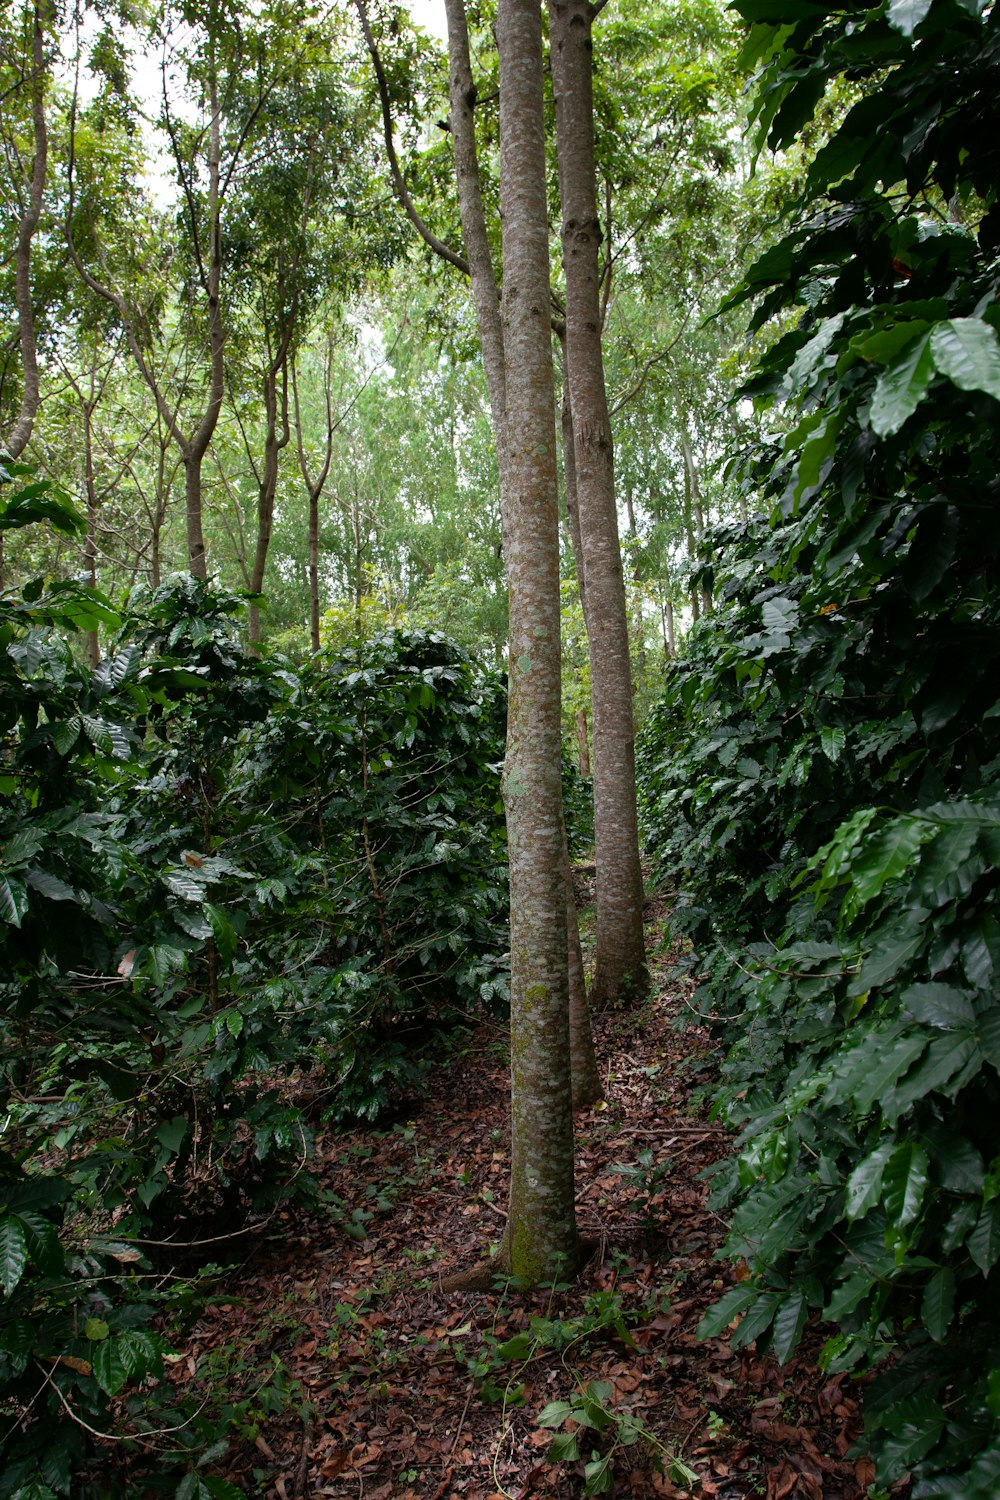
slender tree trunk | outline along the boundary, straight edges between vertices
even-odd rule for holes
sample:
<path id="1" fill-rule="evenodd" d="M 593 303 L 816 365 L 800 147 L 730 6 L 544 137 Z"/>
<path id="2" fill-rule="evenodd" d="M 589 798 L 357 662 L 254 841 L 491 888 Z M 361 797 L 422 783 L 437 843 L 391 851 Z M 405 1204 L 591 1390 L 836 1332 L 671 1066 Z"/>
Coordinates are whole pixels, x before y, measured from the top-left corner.
<path id="1" fill-rule="evenodd" d="M 664 597 L 662 605 L 662 612 L 664 643 L 664 657 L 669 661 L 676 657 L 674 609 L 672 601 L 669 597 Z"/>
<path id="2" fill-rule="evenodd" d="M 591 773 L 588 728 L 586 711 L 580 708 L 576 715 L 576 728 L 579 770 L 582 776 L 589 778 Z"/>
<path id="3" fill-rule="evenodd" d="M 15 254 L 15 298 L 23 378 L 21 407 L 4 445 L 10 458 L 18 458 L 30 439 L 39 403 L 40 390 L 31 270 L 32 243 L 40 220 L 47 171 L 48 139 L 45 112 L 46 63 L 45 58 L 42 0 L 35 0 L 32 15 L 32 43 L 30 85 L 34 146 L 31 168 L 26 185 L 26 198 L 20 217 Z"/>
<path id="4" fill-rule="evenodd" d="M 308 586 L 309 598 L 310 642 L 312 653 L 317 655 L 321 649 L 320 632 L 319 558 L 319 501 L 321 489 L 313 486 L 309 491 L 308 502 L 309 506 L 308 525 Z"/>
<path id="5" fill-rule="evenodd" d="M 693 511 L 695 545 L 700 553 L 705 533 L 704 517 L 701 500 L 699 471 L 695 461 L 687 425 L 686 417 L 681 425 L 681 443 L 685 466 L 686 482 L 686 491 L 690 506 L 688 523 L 690 535 L 690 516 Z M 703 587 L 700 591 L 700 604 L 707 616 L 712 613 L 712 596 L 710 590 Z M 699 618 L 696 609 L 695 618 Z"/>
<path id="6" fill-rule="evenodd" d="M 612 440 L 602 361 L 599 256 L 601 232 L 596 199 L 593 121 L 591 9 L 588 0 L 549 0 L 552 73 L 555 99 L 564 268 L 566 275 L 566 353 L 586 594 L 586 618 L 591 660 L 597 901 L 597 940 L 592 1002 L 615 1004 L 624 992 L 642 993 L 647 981 L 643 924 L 643 897 L 635 794 L 634 733 L 627 608 L 615 500 Z"/>
<path id="7" fill-rule="evenodd" d="M 507 544 L 506 498 L 510 487 L 506 477 L 508 458 L 507 404 L 507 372 L 499 290 L 491 255 L 481 188 L 474 125 L 476 91 L 472 77 L 465 0 L 445 0 L 449 43 L 450 122 L 454 145 L 460 214 L 485 371 L 501 479 L 501 514 L 505 553 Z M 569 900 L 566 907 L 570 1008 L 572 1088 L 574 1103 L 590 1103 L 601 1095 L 590 1022 L 575 903 Z"/>
<path id="8" fill-rule="evenodd" d="M 565 861 L 565 878 L 566 900 L 571 1087 L 573 1108 L 577 1109 L 595 1103 L 603 1094 L 593 1038 L 571 865 L 567 849 Z"/>
<path id="9" fill-rule="evenodd" d="M 92 405 L 85 401 L 83 406 L 84 466 L 84 485 L 86 501 L 86 528 L 84 546 L 84 559 L 86 575 L 91 588 L 97 588 L 97 547 L 98 499 L 93 454 Z M 100 649 L 97 628 L 86 631 L 88 656 L 92 667 L 96 668 L 100 661 Z"/>
<path id="10" fill-rule="evenodd" d="M 272 363 L 264 374 L 264 398 L 266 425 L 263 462 L 258 489 L 256 545 L 250 578 L 250 593 L 258 596 L 263 590 L 268 553 L 273 531 L 274 508 L 279 474 L 280 455 L 290 438 L 287 362 L 283 361 L 279 370 Z M 251 601 L 248 613 L 248 634 L 251 645 L 256 645 L 261 640 L 260 604 Z"/>
<path id="11" fill-rule="evenodd" d="M 579 595 L 585 622 L 587 614 L 587 607 L 584 548 L 581 534 L 572 409 L 567 370 L 565 331 L 559 341 L 563 370 L 563 394 L 561 406 L 561 444 L 567 513 L 571 549 L 574 560 Z"/>
<path id="12" fill-rule="evenodd" d="M 554 402 L 550 333 L 541 14 L 539 0 L 500 0 L 497 21 L 500 79 L 501 206 L 504 265 L 503 324 L 508 436 L 505 482 L 506 550 L 510 597 L 510 684 L 507 752 L 503 780 L 510 852 L 512 1141 L 510 1208 L 499 1260 L 511 1273 L 530 1282 L 577 1263 L 580 1249 L 575 1217 L 572 1106 L 569 1048 L 565 849 L 560 770 L 560 644 L 559 557 Z"/>

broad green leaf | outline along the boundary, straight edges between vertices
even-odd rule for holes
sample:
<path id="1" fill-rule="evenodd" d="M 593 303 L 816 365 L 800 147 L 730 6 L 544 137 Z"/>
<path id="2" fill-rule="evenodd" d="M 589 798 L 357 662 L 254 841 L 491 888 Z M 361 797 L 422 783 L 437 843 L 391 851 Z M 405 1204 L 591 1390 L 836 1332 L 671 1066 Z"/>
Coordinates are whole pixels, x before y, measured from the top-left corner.
<path id="1" fill-rule="evenodd" d="M 219 954 L 224 963 L 229 963 L 237 952 L 238 936 L 231 922 L 222 909 L 210 903 L 205 902 L 204 911 L 210 924 Z"/>
<path id="2" fill-rule="evenodd" d="M 908 345 L 901 356 L 879 376 L 872 401 L 870 417 L 873 430 L 882 438 L 896 433 L 914 412 L 926 393 L 935 368 L 930 346 L 930 333 L 925 333 Z"/>
<path id="3" fill-rule="evenodd" d="M 93 1352 L 92 1362 L 94 1375 L 100 1388 L 109 1396 L 114 1396 L 122 1389 L 128 1378 L 128 1371 L 120 1351 L 118 1339 L 112 1337 L 98 1343 Z"/>
<path id="4" fill-rule="evenodd" d="M 832 762 L 838 761 L 846 745 L 846 734 L 843 728 L 827 726 L 822 726 L 820 733 L 821 748 L 825 756 Z"/>
<path id="5" fill-rule="evenodd" d="M 56 901 L 71 901 L 81 905 L 81 895 L 64 881 L 47 871 L 32 868 L 27 874 L 26 881 L 29 886 L 50 899 Z"/>
<path id="6" fill-rule="evenodd" d="M 849 1223 L 862 1218 L 879 1199 L 885 1167 L 895 1147 L 895 1141 L 888 1140 L 883 1142 L 851 1172 L 847 1182 L 845 1198 L 845 1215 Z"/>
<path id="7" fill-rule="evenodd" d="M 902 993 L 901 1000 L 906 1011 L 915 1019 L 927 1025 L 946 1030 L 954 1030 L 971 1026 L 974 1020 L 974 1014 L 970 1000 L 963 992 L 948 985 L 930 982 L 911 986 Z"/>
<path id="8" fill-rule="evenodd" d="M 907 1141 L 898 1147 L 887 1164 L 883 1178 L 883 1202 L 891 1220 L 902 1227 L 916 1219 L 922 1205 L 928 1179 L 928 1154 L 923 1145 L 917 1142 Z"/>
<path id="9" fill-rule="evenodd" d="M 24 1226 L 18 1218 L 12 1215 L 5 1215 L 0 1221 L 0 1284 L 3 1288 L 5 1295 L 10 1296 L 22 1277 L 28 1258 L 28 1253 Z"/>
<path id="10" fill-rule="evenodd" d="M 64 1253 L 56 1225 L 42 1214 L 27 1206 L 22 1200 L 18 1202 L 17 1215 L 23 1227 L 27 1249 L 31 1261 L 42 1273 L 57 1274 L 64 1268 Z"/>
<path id="11" fill-rule="evenodd" d="M 521 1361 L 530 1358 L 533 1348 L 533 1340 L 525 1333 L 518 1333 L 498 1347 L 496 1353 L 502 1360 Z"/>
<path id="12" fill-rule="evenodd" d="M 585 1482 L 583 1494 L 587 1496 L 609 1493 L 613 1490 L 614 1480 L 611 1468 L 611 1455 L 590 1462 L 585 1465 Z"/>
<path id="13" fill-rule="evenodd" d="M 993 1007 L 979 1017 L 976 1030 L 978 1041 L 984 1055 L 997 1071 L 1000 1071 L 1000 1007 Z"/>
<path id="14" fill-rule="evenodd" d="M 212 1500 L 246 1500 L 245 1492 L 223 1478 L 216 1476 L 206 1476 L 204 1480 L 204 1486 Z"/>
<path id="15" fill-rule="evenodd" d="M 715 1338 L 725 1330 L 736 1316 L 745 1310 L 755 1299 L 757 1294 L 753 1287 L 746 1285 L 737 1285 L 730 1290 L 704 1314 L 697 1328 L 697 1337 L 702 1340 Z"/>
<path id="16" fill-rule="evenodd" d="M 921 1320 L 931 1337 L 938 1343 L 943 1343 L 947 1335 L 954 1312 L 955 1281 L 953 1272 L 947 1267 L 941 1267 L 930 1280 L 925 1287 L 921 1305 Z"/>
<path id="17" fill-rule="evenodd" d="M 573 1415 L 573 1408 L 571 1404 L 563 1400 L 558 1400 L 549 1403 L 543 1408 L 536 1419 L 538 1425 L 551 1429 L 560 1427 L 567 1418 Z"/>
<path id="18" fill-rule="evenodd" d="M 993 1201 L 984 1208 L 975 1227 L 968 1237 L 966 1243 L 971 1258 L 985 1275 L 990 1272 L 1000 1256 L 1000 1203 Z"/>
<path id="19" fill-rule="evenodd" d="M 546 1459 L 548 1463 L 571 1462 L 580 1458 L 579 1449 L 575 1433 L 558 1433 L 553 1438 L 546 1453 Z"/>
<path id="20" fill-rule="evenodd" d="M 81 731 L 81 720 L 77 717 L 55 723 L 52 728 L 52 741 L 55 748 L 60 755 L 67 756 L 79 738 Z"/>
<path id="21" fill-rule="evenodd" d="M 953 1098 L 956 1087 L 962 1083 L 965 1069 L 979 1058 L 979 1050 L 972 1035 L 967 1032 L 949 1032 L 932 1040 L 924 1057 L 919 1064 L 884 1102 L 885 1114 L 890 1121 L 897 1119 L 903 1112 L 935 1090 L 940 1090 Z"/>
<path id="22" fill-rule="evenodd" d="M 779 1364 L 784 1364 L 794 1351 L 798 1344 L 808 1316 L 808 1306 L 805 1294 L 800 1291 L 793 1293 L 782 1301 L 774 1317 L 771 1348 Z"/>
<path id="23" fill-rule="evenodd" d="M 185 1117 L 174 1117 L 173 1119 L 160 1121 L 156 1127 L 155 1134 L 161 1144 L 170 1154 L 174 1155 L 178 1153 L 190 1129 L 190 1123 Z"/>
<path id="24" fill-rule="evenodd" d="M 108 1323 L 100 1318 L 88 1317 L 84 1325 L 84 1338 L 93 1342 L 101 1342 L 108 1338 L 110 1331 Z"/>
<path id="25" fill-rule="evenodd" d="M 916 320 L 908 321 L 900 319 L 885 329 L 873 334 L 869 334 L 852 341 L 851 348 L 865 359 L 875 363 L 884 364 L 891 363 L 895 358 L 917 335 L 926 331 L 930 325 L 923 321 Z"/>
<path id="26" fill-rule="evenodd" d="M 0 874 L 0 917 L 10 925 L 20 928 L 22 919 L 30 906 L 26 887 L 22 881 Z"/>
<path id="27" fill-rule="evenodd" d="M 983 391 L 1000 401 L 1000 342 L 995 331 L 981 319 L 973 317 L 951 319 L 934 327 L 931 336 L 931 343 L 936 369 L 961 389 Z"/>
<path id="28" fill-rule="evenodd" d="M 876 1052 L 863 1078 L 855 1087 L 854 1096 L 856 1107 L 860 1114 L 866 1114 L 901 1077 L 924 1051 L 929 1041 L 926 1033 L 918 1034 L 909 1033 L 898 1036 L 888 1044 L 882 1044 Z"/>
<path id="29" fill-rule="evenodd" d="M 906 38 L 911 38 L 916 28 L 929 13 L 934 0 L 890 0 L 888 15 L 889 24 Z"/>

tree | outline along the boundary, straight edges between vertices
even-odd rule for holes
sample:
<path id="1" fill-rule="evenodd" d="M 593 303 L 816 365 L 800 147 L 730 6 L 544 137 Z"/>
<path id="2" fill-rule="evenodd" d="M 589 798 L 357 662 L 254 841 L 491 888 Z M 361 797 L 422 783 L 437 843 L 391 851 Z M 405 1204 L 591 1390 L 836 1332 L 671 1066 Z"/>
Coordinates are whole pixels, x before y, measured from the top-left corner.
<path id="1" fill-rule="evenodd" d="M 502 467 L 506 559 L 510 591 L 510 646 L 508 739 L 503 781 L 509 843 L 511 902 L 511 955 L 512 1151 L 510 1209 L 500 1258 L 513 1274 L 534 1282 L 560 1262 L 573 1268 L 580 1253 L 574 1209 L 573 1137 L 569 1053 L 567 953 L 564 869 L 565 849 L 560 772 L 560 711 L 559 558 L 553 375 L 549 323 L 549 284 L 541 14 L 539 0 L 501 0 L 497 21 L 500 78 L 501 199 L 504 264 L 503 351 L 506 376 L 506 454 Z"/>
<path id="2" fill-rule="evenodd" d="M 594 752 L 597 937 L 592 997 L 600 1006 L 616 1002 L 623 991 L 642 991 L 646 979 L 642 887 L 635 797 L 634 734 L 629 632 L 615 494 L 612 436 L 601 349 L 602 310 L 599 260 L 602 232 L 597 209 L 592 78 L 592 21 L 599 8 L 586 0 L 549 0 L 551 64 L 555 102 L 563 255 L 566 284 L 565 348 L 573 479 L 580 538 L 581 590 L 590 647 Z"/>
<path id="3" fill-rule="evenodd" d="M 40 221 L 45 190 L 48 158 L 48 132 L 45 109 L 48 80 L 48 60 L 44 23 L 47 9 L 43 0 L 34 0 L 25 15 L 25 30 L 29 44 L 21 51 L 14 36 L 0 36 L 0 90 L 4 96 L 25 90 L 30 101 L 31 131 L 30 155 L 23 154 L 13 131 L 4 130 L 3 137 L 10 185 L 17 210 L 14 299 L 17 319 L 22 381 L 20 408 L 2 443 L 10 457 L 19 458 L 29 441 L 39 403 L 40 392 L 32 267 L 32 246 Z"/>

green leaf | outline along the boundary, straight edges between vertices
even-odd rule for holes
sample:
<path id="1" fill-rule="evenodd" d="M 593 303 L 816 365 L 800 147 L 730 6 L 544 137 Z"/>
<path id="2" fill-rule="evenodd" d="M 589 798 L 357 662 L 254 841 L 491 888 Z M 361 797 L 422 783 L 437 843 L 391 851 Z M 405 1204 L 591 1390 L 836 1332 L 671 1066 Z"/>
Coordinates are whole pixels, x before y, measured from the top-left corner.
<path id="1" fill-rule="evenodd" d="M 530 1336 L 523 1332 L 515 1335 L 497 1348 L 497 1356 L 503 1360 L 522 1361 L 530 1357 L 533 1349 L 533 1341 Z"/>
<path id="2" fill-rule="evenodd" d="M 779 1364 L 784 1364 L 794 1351 L 798 1344 L 807 1319 L 808 1307 L 805 1292 L 794 1293 L 782 1300 L 774 1318 L 771 1347 Z"/>
<path id="3" fill-rule="evenodd" d="M 955 1030 L 971 1026 L 974 1020 L 974 1013 L 970 1000 L 963 992 L 948 985 L 931 982 L 913 985 L 903 992 L 901 1001 L 906 1011 L 916 1020 L 930 1026 L 946 1030 Z"/>
<path id="4" fill-rule="evenodd" d="M 88 1317 L 85 1322 L 84 1329 L 84 1338 L 93 1342 L 100 1342 L 108 1338 L 110 1330 L 108 1323 L 100 1318 Z"/>
<path id="5" fill-rule="evenodd" d="M 938 1343 L 944 1343 L 952 1320 L 954 1310 L 955 1280 L 953 1272 L 947 1267 L 941 1267 L 930 1280 L 925 1287 L 921 1305 L 921 1321 L 933 1340 Z"/>
<path id="6" fill-rule="evenodd" d="M 977 1039 L 984 1055 L 994 1068 L 1000 1071 L 1000 1007 L 993 1007 L 978 1018 Z"/>
<path id="7" fill-rule="evenodd" d="M 923 1145 L 917 1142 L 907 1141 L 897 1148 L 886 1167 L 883 1179 L 883 1200 L 890 1220 L 903 1227 L 915 1219 L 921 1207 L 928 1180 L 928 1154 Z"/>
<path id="8" fill-rule="evenodd" d="M 238 944 L 238 936 L 231 922 L 222 909 L 206 901 L 203 910 L 209 921 L 219 955 L 224 963 L 230 963 L 235 955 Z"/>
<path id="9" fill-rule="evenodd" d="M 539 1414 L 536 1420 L 539 1426 L 551 1429 L 559 1428 L 567 1418 L 573 1415 L 574 1409 L 571 1404 L 563 1400 L 557 1400 L 547 1404 Z"/>
<path id="10" fill-rule="evenodd" d="M 3 1288 L 5 1295 L 10 1296 L 22 1277 L 28 1258 L 28 1253 L 24 1226 L 16 1216 L 7 1215 L 0 1219 L 0 1284 Z"/>
<path id="11" fill-rule="evenodd" d="M 968 1237 L 966 1243 L 971 1258 L 985 1275 L 989 1273 L 1000 1255 L 1000 1203 L 996 1201 L 987 1204 L 982 1211 L 976 1226 Z"/>
<path id="12" fill-rule="evenodd" d="M 613 1490 L 614 1484 L 610 1455 L 585 1464 L 584 1474 L 585 1480 L 583 1495 L 588 1496 L 609 1493 Z"/>
<path id="13" fill-rule="evenodd" d="M 20 928 L 22 919 L 30 907 L 26 888 L 22 881 L 5 876 L 0 874 L 0 917 L 10 925 Z"/>
<path id="14" fill-rule="evenodd" d="M 206 1476 L 203 1482 L 206 1490 L 213 1500 L 246 1500 L 245 1491 L 238 1488 L 229 1481 L 217 1476 Z"/>
<path id="15" fill-rule="evenodd" d="M 553 1438 L 546 1453 L 546 1460 L 550 1463 L 569 1462 L 577 1460 L 580 1456 L 576 1433 L 558 1433 Z"/>
<path id="16" fill-rule="evenodd" d="M 898 431 L 913 413 L 926 393 L 935 368 L 930 346 L 930 334 L 926 333 L 916 339 L 892 365 L 879 376 L 872 401 L 870 417 L 872 427 L 878 436 L 887 437 Z"/>
<path id="17" fill-rule="evenodd" d="M 823 754 L 832 762 L 837 762 L 840 758 L 846 745 L 846 734 L 844 729 L 838 727 L 822 726 L 820 732 L 820 741 Z"/>
<path id="18" fill-rule="evenodd" d="M 114 1396 L 123 1388 L 128 1378 L 128 1371 L 116 1338 L 109 1338 L 97 1345 L 93 1352 L 92 1362 L 94 1375 L 100 1388 L 109 1396 Z"/>
<path id="19" fill-rule="evenodd" d="M 885 1167 L 895 1147 L 893 1139 L 883 1142 L 851 1172 L 846 1188 L 845 1203 L 845 1215 L 849 1223 L 862 1218 L 879 1199 Z"/>
<path id="20" fill-rule="evenodd" d="M 155 1129 L 155 1135 L 166 1151 L 173 1155 L 178 1154 L 190 1128 L 190 1122 L 185 1117 L 176 1117 L 159 1122 Z"/>
<path id="21" fill-rule="evenodd" d="M 704 1340 L 717 1337 L 727 1328 L 734 1318 L 742 1312 L 756 1299 L 757 1293 L 752 1286 L 746 1284 L 733 1287 L 717 1302 L 707 1310 L 698 1325 L 697 1336 L 700 1340 Z"/>
<path id="22" fill-rule="evenodd" d="M 962 390 L 979 390 L 1000 400 L 1000 342 L 995 331 L 981 319 L 967 316 L 936 325 L 931 334 L 931 345 L 936 369 Z"/>
<path id="23" fill-rule="evenodd" d="M 884 1045 L 872 1060 L 854 1090 L 855 1105 L 861 1115 L 867 1114 L 874 1104 L 882 1098 L 924 1051 L 928 1043 L 927 1033 L 916 1035 L 911 1033 L 898 1036 L 888 1046 Z"/>
<path id="24" fill-rule="evenodd" d="M 929 13 L 934 0 L 890 0 L 887 17 L 889 24 L 906 38 L 911 38 L 916 28 Z"/>

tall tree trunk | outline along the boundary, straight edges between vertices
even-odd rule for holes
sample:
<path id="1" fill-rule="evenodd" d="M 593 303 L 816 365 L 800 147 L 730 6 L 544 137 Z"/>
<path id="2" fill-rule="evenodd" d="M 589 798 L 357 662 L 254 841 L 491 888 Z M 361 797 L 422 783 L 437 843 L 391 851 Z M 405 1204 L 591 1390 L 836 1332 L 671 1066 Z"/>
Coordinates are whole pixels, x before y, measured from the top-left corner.
<path id="1" fill-rule="evenodd" d="M 642 993 L 647 983 L 643 922 L 643 896 L 635 793 L 634 732 L 627 609 L 615 500 L 612 439 L 602 361 L 599 257 L 601 230 L 597 207 L 593 124 L 591 7 L 588 0 L 549 0 L 552 72 L 555 100 L 564 269 L 566 276 L 566 354 L 586 595 L 586 617 L 591 661 L 597 903 L 596 963 L 591 997 L 599 1004 L 616 1004 L 623 992 Z"/>
<path id="2" fill-rule="evenodd" d="M 683 418 L 681 429 L 681 442 L 686 474 L 686 493 L 689 498 L 691 512 L 693 512 L 695 544 L 700 554 L 704 539 L 705 528 L 700 489 L 700 478 L 691 443 L 686 418 Z M 700 603 L 706 615 L 712 613 L 712 597 L 710 589 L 702 587 L 700 591 Z M 690 512 L 688 524 L 690 532 Z"/>
<path id="3" fill-rule="evenodd" d="M 589 778 L 591 773 L 588 728 L 586 711 L 581 709 L 576 712 L 576 728 L 579 770 L 582 776 Z"/>
<path id="4" fill-rule="evenodd" d="M 97 547 L 98 501 L 93 452 L 92 405 L 85 401 L 83 409 L 84 459 L 84 486 L 86 501 L 86 528 L 84 546 L 84 558 L 86 575 L 91 588 L 97 589 Z M 97 628 L 86 631 L 88 656 L 92 667 L 96 668 L 100 661 L 100 649 Z"/>
<path id="5" fill-rule="evenodd" d="M 500 82 L 501 207 L 504 266 L 503 331 L 508 439 L 504 479 L 505 538 L 510 597 L 510 683 L 507 752 L 503 780 L 510 852 L 512 1143 L 510 1206 L 500 1259 L 509 1272 L 531 1283 L 578 1262 L 580 1249 L 575 1217 L 572 1106 L 569 1049 L 565 849 L 560 768 L 560 633 L 559 556 L 554 403 L 550 331 L 541 15 L 539 0 L 500 0 L 497 18 Z"/>
<path id="6" fill-rule="evenodd" d="M 465 0 L 445 0 L 449 43 L 450 124 L 454 143 L 460 214 L 482 352 L 501 479 L 501 515 L 505 551 L 507 544 L 506 502 L 509 486 L 505 476 L 508 457 L 507 371 L 499 289 L 491 255 L 479 175 L 474 126 L 476 91 L 472 77 Z M 579 1105 L 595 1102 L 601 1093 L 593 1042 L 575 903 L 568 901 L 566 906 L 573 1099 Z"/>
<path id="7" fill-rule="evenodd" d="M 41 0 L 35 0 L 32 15 L 32 36 L 30 86 L 34 148 L 19 225 L 15 253 L 15 297 L 23 378 L 22 397 L 20 411 L 3 445 L 11 459 L 19 457 L 30 439 L 39 403 L 40 390 L 31 270 L 32 243 L 40 220 L 47 171 L 48 139 L 45 112 L 46 65 L 43 23 L 43 10 L 47 11 Z"/>
<path id="8" fill-rule="evenodd" d="M 578 590 L 585 621 L 587 609 L 584 548 L 581 535 L 572 408 L 568 380 L 565 329 L 559 341 L 563 371 L 563 393 L 561 405 L 561 444 L 567 513 L 570 542 L 576 573 Z"/>
<path id="9" fill-rule="evenodd" d="M 266 418 L 264 454 L 258 489 L 256 544 L 250 579 L 250 593 L 255 596 L 260 595 L 263 589 L 268 553 L 273 531 L 274 510 L 279 471 L 280 454 L 290 439 L 287 362 L 286 358 L 277 370 L 272 362 L 265 373 L 263 392 Z M 252 646 L 261 640 L 260 605 L 251 601 L 248 613 L 248 636 Z"/>
<path id="10" fill-rule="evenodd" d="M 301 404 L 299 396 L 296 363 L 292 363 L 291 380 L 297 453 L 300 471 L 308 494 L 308 551 L 307 570 L 309 598 L 310 643 L 313 655 L 320 652 L 319 538 L 320 534 L 319 505 L 332 463 L 334 435 L 336 428 L 333 412 L 333 372 L 335 341 L 332 331 L 328 335 L 324 379 L 325 409 L 325 444 L 319 472 L 314 476 L 304 442 Z"/>
<path id="11" fill-rule="evenodd" d="M 313 655 L 318 654 L 321 648 L 320 629 L 319 560 L 319 501 L 321 490 L 318 486 L 309 490 L 308 501 L 308 580 L 310 635 L 310 645 Z"/>

